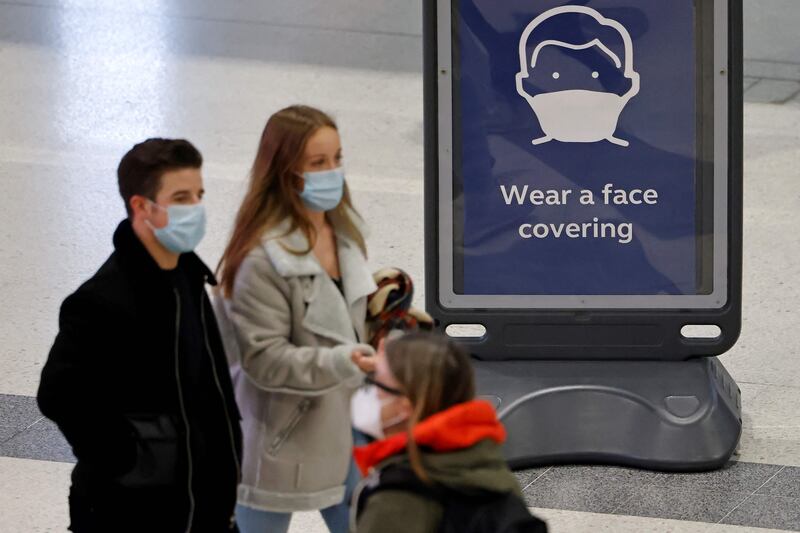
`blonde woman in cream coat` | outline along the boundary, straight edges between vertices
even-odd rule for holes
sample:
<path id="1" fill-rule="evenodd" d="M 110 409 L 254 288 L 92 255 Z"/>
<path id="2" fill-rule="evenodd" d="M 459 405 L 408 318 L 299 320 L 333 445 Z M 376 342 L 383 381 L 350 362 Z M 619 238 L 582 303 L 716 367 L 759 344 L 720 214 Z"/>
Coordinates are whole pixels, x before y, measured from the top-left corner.
<path id="1" fill-rule="evenodd" d="M 368 296 L 376 287 L 366 261 L 366 250 L 361 220 L 352 207 L 341 167 L 341 147 L 336 125 L 326 114 L 307 106 L 292 106 L 273 115 L 266 125 L 251 174 L 250 189 L 240 209 L 231 238 L 220 265 L 221 285 L 216 303 L 232 369 L 237 400 L 243 417 L 244 453 L 236 519 L 242 533 L 286 532 L 294 511 L 320 510 L 331 533 L 347 532 L 349 493 L 359 479 L 351 460 L 350 400 L 354 391 L 363 383 L 364 373 L 374 370 L 373 349 L 365 343 L 365 320 Z"/>

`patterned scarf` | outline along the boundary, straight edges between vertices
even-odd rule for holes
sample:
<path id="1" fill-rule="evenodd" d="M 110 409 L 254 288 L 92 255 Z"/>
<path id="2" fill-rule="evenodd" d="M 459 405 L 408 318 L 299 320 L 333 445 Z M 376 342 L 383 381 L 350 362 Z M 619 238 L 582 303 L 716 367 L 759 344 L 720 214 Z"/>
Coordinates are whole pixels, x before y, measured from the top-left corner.
<path id="1" fill-rule="evenodd" d="M 375 273 L 373 277 L 378 289 L 368 297 L 367 326 L 369 333 L 369 343 L 377 349 L 379 342 L 387 336 L 392 330 L 399 330 L 404 332 L 418 330 L 429 331 L 433 329 L 434 323 L 433 318 L 424 311 L 411 307 L 413 296 L 413 282 L 406 272 L 396 268 L 384 268 Z"/>

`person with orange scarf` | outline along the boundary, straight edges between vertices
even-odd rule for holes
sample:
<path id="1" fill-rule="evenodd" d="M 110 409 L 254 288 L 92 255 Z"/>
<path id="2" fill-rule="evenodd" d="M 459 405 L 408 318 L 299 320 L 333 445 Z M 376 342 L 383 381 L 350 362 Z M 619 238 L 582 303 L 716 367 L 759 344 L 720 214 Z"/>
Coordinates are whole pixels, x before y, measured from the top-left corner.
<path id="1" fill-rule="evenodd" d="M 375 373 L 366 380 L 378 390 L 374 414 L 379 440 L 355 449 L 355 459 L 365 478 L 356 491 L 352 507 L 351 530 L 358 533 L 431 533 L 439 531 L 539 533 L 547 531 L 544 523 L 529 514 L 522 501 L 520 488 L 502 456 L 501 449 L 506 433 L 491 404 L 475 398 L 474 376 L 469 358 L 463 350 L 446 338 L 426 333 L 412 333 L 381 343 L 375 358 Z"/>

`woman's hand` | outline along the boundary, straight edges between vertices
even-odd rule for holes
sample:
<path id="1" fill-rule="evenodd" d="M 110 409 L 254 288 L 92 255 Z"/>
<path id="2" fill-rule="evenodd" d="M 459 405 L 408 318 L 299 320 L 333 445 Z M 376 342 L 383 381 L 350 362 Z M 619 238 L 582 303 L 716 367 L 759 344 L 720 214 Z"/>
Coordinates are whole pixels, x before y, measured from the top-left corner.
<path id="1" fill-rule="evenodd" d="M 368 374 L 375 372 L 375 360 L 374 356 L 366 354 L 362 352 L 358 351 L 354 351 L 351 355 L 352 362 L 358 366 L 361 371 Z"/>

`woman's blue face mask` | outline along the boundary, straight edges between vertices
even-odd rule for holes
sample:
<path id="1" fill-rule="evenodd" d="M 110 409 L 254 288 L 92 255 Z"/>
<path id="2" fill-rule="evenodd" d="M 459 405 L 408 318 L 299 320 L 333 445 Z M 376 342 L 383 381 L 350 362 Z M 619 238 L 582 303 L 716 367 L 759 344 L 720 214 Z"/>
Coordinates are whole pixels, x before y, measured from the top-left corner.
<path id="1" fill-rule="evenodd" d="M 337 207 L 341 201 L 343 195 L 344 185 L 344 172 L 342 167 L 329 170 L 316 172 L 307 172 L 303 173 L 304 185 L 304 190 L 299 194 L 304 203 L 310 210 L 317 211 L 328 211 Z"/>

